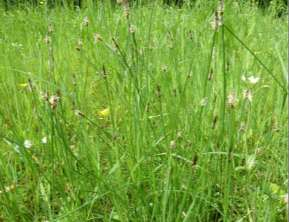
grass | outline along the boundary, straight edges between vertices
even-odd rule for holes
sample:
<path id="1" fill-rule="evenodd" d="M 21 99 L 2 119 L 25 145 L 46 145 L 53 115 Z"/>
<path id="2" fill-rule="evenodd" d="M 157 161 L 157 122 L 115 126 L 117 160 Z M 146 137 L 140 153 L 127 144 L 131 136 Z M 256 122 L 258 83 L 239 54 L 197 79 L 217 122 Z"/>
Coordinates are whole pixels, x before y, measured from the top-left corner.
<path id="1" fill-rule="evenodd" d="M 36 9 L 16 9 L 0 12 L 0 124 L 1 147 L 0 160 L 0 220 L 5 221 L 173 221 L 285 221 L 287 217 L 287 206 L 283 198 L 287 191 L 287 117 L 288 113 L 287 104 L 287 17 L 275 18 L 272 10 L 263 11 L 245 4 L 225 3 L 224 24 L 216 32 L 210 26 L 216 6 L 215 2 L 200 2 L 193 8 L 184 7 L 180 9 L 155 5 L 131 8 L 127 20 L 121 7 L 111 8 L 106 4 L 74 11 L 62 7 L 49 11 L 43 6 Z"/>

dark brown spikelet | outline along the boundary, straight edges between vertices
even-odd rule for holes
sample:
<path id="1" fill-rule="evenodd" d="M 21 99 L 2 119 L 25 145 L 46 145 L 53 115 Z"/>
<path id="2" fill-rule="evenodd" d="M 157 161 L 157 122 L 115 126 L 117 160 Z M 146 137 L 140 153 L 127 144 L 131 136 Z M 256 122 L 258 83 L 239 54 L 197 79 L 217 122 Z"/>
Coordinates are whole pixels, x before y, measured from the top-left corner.
<path id="1" fill-rule="evenodd" d="M 104 64 L 102 67 L 102 73 L 101 73 L 103 78 L 106 79 L 108 74 L 107 73 L 105 66 Z"/>
<path id="2" fill-rule="evenodd" d="M 194 169 L 197 164 L 198 158 L 199 157 L 195 154 L 192 159 L 192 166 Z"/>
<path id="3" fill-rule="evenodd" d="M 218 117 L 216 114 L 213 119 L 212 128 L 213 129 L 215 129 L 217 121 L 218 121 Z"/>
<path id="4" fill-rule="evenodd" d="M 160 85 L 157 85 L 156 88 L 156 94 L 159 99 L 161 96 L 161 89 Z"/>
<path id="5" fill-rule="evenodd" d="M 28 84 L 29 88 L 28 88 L 31 93 L 34 89 L 34 86 L 32 81 L 29 77 L 28 82 Z"/>
<path id="6" fill-rule="evenodd" d="M 197 154 L 194 154 L 193 158 L 192 159 L 192 167 L 191 165 L 192 169 L 192 173 L 194 174 L 196 170 L 197 166 L 198 158 Z"/>
<path id="7" fill-rule="evenodd" d="M 213 76 L 213 69 L 211 67 L 210 72 L 208 76 L 208 79 L 209 81 L 212 80 Z"/>
<path id="8" fill-rule="evenodd" d="M 115 38 L 112 38 L 112 40 L 114 44 L 115 47 L 119 50 L 120 50 L 119 44 L 117 42 Z"/>

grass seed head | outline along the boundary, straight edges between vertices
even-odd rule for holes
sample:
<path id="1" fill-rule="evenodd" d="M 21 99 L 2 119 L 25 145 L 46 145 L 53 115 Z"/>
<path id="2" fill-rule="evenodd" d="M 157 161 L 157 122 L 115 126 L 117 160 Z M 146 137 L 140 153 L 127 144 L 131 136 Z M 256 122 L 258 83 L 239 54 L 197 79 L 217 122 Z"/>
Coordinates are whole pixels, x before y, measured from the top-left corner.
<path id="1" fill-rule="evenodd" d="M 223 25 L 223 21 L 224 7 L 224 1 L 222 0 L 220 0 L 217 9 L 214 14 L 213 20 L 211 22 L 211 26 L 214 31 L 216 31 Z"/>
<path id="2" fill-rule="evenodd" d="M 134 25 L 130 25 L 129 30 L 129 32 L 133 34 L 134 33 L 136 32 L 136 27 Z"/>
<path id="3" fill-rule="evenodd" d="M 99 42 L 103 41 L 103 39 L 100 34 L 96 33 L 94 35 L 94 42 L 95 44 Z"/>
<path id="4" fill-rule="evenodd" d="M 219 16 L 223 16 L 224 12 L 224 6 L 225 8 L 224 1 L 225 0 L 220 0 L 219 3 L 217 10 L 217 11 L 219 15 Z"/>
<path id="5" fill-rule="evenodd" d="M 49 93 L 47 92 L 40 92 L 40 98 L 45 101 L 48 101 L 49 97 Z"/>
<path id="6" fill-rule="evenodd" d="M 211 24 L 212 29 L 215 31 L 217 31 L 219 28 L 220 27 L 224 24 L 223 23 L 217 15 L 215 14 L 213 19 L 210 24 Z"/>
<path id="7" fill-rule="evenodd" d="M 85 16 L 83 19 L 82 24 L 83 26 L 87 27 L 89 24 L 89 20 L 88 16 Z"/>
<path id="8" fill-rule="evenodd" d="M 47 43 L 47 45 L 51 43 L 51 37 L 48 35 L 47 34 L 44 38 L 44 40 L 43 40 L 46 45 Z"/>
<path id="9" fill-rule="evenodd" d="M 176 139 L 177 137 L 177 140 L 182 138 L 182 133 L 183 132 L 179 131 L 177 133 Z"/>
<path id="10" fill-rule="evenodd" d="M 168 70 L 168 66 L 167 65 L 163 65 L 161 68 L 162 73 L 163 72 L 167 72 Z"/>
<path id="11" fill-rule="evenodd" d="M 201 98 L 200 105 L 202 107 L 203 107 L 207 106 L 208 102 L 208 98 L 206 97 L 202 99 Z"/>
<path id="12" fill-rule="evenodd" d="M 50 96 L 50 97 L 48 101 L 50 105 L 51 109 L 55 109 L 57 106 L 60 100 L 60 97 L 57 95 L 54 95 Z"/>
<path id="13" fill-rule="evenodd" d="M 128 19 L 130 15 L 129 5 L 127 0 L 124 0 L 123 3 L 123 14 L 126 19 Z"/>
<path id="14" fill-rule="evenodd" d="M 256 163 L 256 159 L 255 155 L 249 155 L 246 159 L 246 168 L 247 170 L 251 170 L 255 167 Z"/>
<path id="15" fill-rule="evenodd" d="M 127 19 L 129 16 L 129 4 L 128 0 L 117 0 L 117 4 L 119 4 L 123 6 L 124 14 L 124 15 Z"/>
<path id="16" fill-rule="evenodd" d="M 85 114 L 79 110 L 74 110 L 74 114 L 79 117 L 85 117 Z"/>
<path id="17" fill-rule="evenodd" d="M 246 128 L 246 124 L 243 122 L 240 123 L 239 131 L 241 132 L 245 132 L 247 127 Z"/>
<path id="18" fill-rule="evenodd" d="M 233 92 L 232 92 L 228 95 L 227 100 L 227 104 L 232 108 L 233 108 L 237 105 L 238 101 L 236 94 Z"/>
<path id="19" fill-rule="evenodd" d="M 174 140 L 170 141 L 170 147 L 171 149 L 175 149 L 176 147 L 176 142 L 177 141 Z"/>
<path id="20" fill-rule="evenodd" d="M 243 91 L 243 99 L 247 100 L 251 103 L 253 99 L 253 95 L 251 91 L 252 90 L 246 89 L 244 90 Z"/>
<path id="21" fill-rule="evenodd" d="M 49 24 L 48 27 L 48 33 L 51 34 L 54 30 L 53 26 L 51 25 L 53 24 Z"/>
<path id="22" fill-rule="evenodd" d="M 80 38 L 77 42 L 76 50 L 80 51 L 82 49 L 83 45 L 83 43 L 81 39 Z"/>

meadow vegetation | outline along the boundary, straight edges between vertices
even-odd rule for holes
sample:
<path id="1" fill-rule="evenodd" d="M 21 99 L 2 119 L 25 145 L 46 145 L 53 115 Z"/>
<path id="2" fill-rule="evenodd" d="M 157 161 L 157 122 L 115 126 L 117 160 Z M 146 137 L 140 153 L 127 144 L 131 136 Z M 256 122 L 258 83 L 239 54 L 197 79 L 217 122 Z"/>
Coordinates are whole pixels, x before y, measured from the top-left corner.
<path id="1" fill-rule="evenodd" d="M 194 6 L 170 7 L 155 3 L 137 7 L 122 5 L 112 6 L 107 3 L 92 5 L 76 10 L 59 7 L 49 9 L 43 4 L 34 8 L 14 8 L 7 11 L 0 9 L 0 148 L 0 221 L 57 221 L 61 222 L 82 221 L 160 221 L 164 222 L 219 221 L 287 221 L 287 159 L 288 111 L 287 104 L 288 16 L 277 17 L 273 6 L 263 11 L 246 3 L 226 1 L 223 17 L 217 1 L 199 1 Z"/>

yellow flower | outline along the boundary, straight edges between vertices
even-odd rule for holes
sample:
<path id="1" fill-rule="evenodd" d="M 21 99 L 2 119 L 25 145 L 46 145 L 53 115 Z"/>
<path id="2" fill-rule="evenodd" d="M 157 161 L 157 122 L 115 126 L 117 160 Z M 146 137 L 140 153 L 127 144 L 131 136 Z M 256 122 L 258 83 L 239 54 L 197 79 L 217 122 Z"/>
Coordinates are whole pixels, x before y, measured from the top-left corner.
<path id="1" fill-rule="evenodd" d="M 279 185 L 278 185 L 274 183 L 270 183 L 270 188 L 272 193 L 275 194 L 280 194 L 280 191 L 282 194 L 282 190 Z"/>
<path id="2" fill-rule="evenodd" d="M 270 183 L 270 188 L 272 193 L 274 194 L 278 194 L 280 192 L 281 188 L 279 187 L 280 186 L 275 183 Z"/>
<path id="3" fill-rule="evenodd" d="M 275 194 L 276 199 L 277 197 L 279 201 L 279 203 L 284 204 L 288 204 L 288 193 L 287 193 L 278 185 L 274 183 L 270 183 L 270 186 L 271 192 L 274 196 Z"/>
<path id="4" fill-rule="evenodd" d="M 19 87 L 24 88 L 28 87 L 28 83 L 19 83 L 18 85 Z"/>
<path id="5" fill-rule="evenodd" d="M 99 111 L 98 114 L 100 117 L 108 117 L 110 114 L 110 109 L 109 108 L 105 108 L 105 109 Z"/>
<path id="6" fill-rule="evenodd" d="M 8 192 L 12 191 L 16 189 L 16 187 L 13 183 L 12 185 L 4 187 L 4 190 L 0 190 L 0 194 L 7 192 Z"/>

